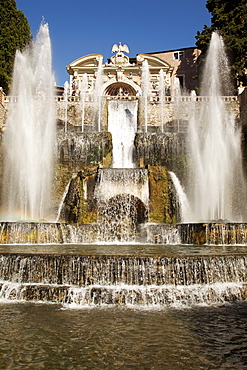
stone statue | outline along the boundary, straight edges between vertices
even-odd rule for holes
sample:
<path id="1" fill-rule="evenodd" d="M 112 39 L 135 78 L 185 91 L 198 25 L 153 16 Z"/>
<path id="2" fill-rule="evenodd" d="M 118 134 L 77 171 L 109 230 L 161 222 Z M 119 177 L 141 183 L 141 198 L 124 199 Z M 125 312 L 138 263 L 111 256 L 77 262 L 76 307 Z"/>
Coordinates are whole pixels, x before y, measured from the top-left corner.
<path id="1" fill-rule="evenodd" d="M 120 45 L 114 44 L 112 48 L 112 53 L 118 52 L 116 53 L 118 54 L 129 53 L 129 49 L 127 45 L 126 44 L 122 45 L 120 41 L 119 44 Z"/>
<path id="2" fill-rule="evenodd" d="M 113 65 L 120 66 L 125 66 L 129 65 L 129 58 L 123 53 L 129 53 L 129 49 L 127 45 L 126 44 L 122 45 L 120 41 L 119 44 L 120 45 L 114 44 L 112 48 L 112 53 L 116 53 L 115 55 L 111 57 L 111 62 Z"/>

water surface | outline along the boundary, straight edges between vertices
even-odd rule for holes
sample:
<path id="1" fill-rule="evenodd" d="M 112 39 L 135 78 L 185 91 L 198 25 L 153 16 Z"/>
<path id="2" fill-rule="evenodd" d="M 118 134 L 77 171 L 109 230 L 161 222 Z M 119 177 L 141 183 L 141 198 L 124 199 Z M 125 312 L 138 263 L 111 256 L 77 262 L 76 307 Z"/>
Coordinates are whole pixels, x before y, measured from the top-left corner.
<path id="1" fill-rule="evenodd" d="M 0 369 L 135 369 L 247 369 L 247 303 L 243 302 L 219 307 L 207 306 L 182 309 L 168 308 L 161 310 L 137 310 L 119 307 L 112 308 L 74 309 L 63 309 L 57 305 L 18 303 L 0 304 L 1 313 L 0 320 Z"/>
<path id="2" fill-rule="evenodd" d="M 110 244 L 43 244 L 39 245 L 33 244 L 27 244 L 23 245 L 17 244 L 0 244 L 0 253 L 23 253 L 34 254 L 38 253 L 41 254 L 68 254 L 91 255 L 117 255 L 122 256 L 126 255 L 147 256 L 153 256 L 157 255 L 161 256 L 166 255 L 204 255 L 243 254 L 247 253 L 247 246 L 241 245 L 200 245 L 202 246 L 184 245 L 138 244 L 118 244 L 114 243 Z"/>

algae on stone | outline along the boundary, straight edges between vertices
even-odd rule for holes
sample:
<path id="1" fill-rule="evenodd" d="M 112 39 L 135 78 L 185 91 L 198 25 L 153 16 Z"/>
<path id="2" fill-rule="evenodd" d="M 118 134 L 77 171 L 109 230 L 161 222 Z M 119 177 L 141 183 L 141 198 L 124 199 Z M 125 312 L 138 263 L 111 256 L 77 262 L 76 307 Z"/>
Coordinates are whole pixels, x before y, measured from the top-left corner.
<path id="1" fill-rule="evenodd" d="M 148 166 L 149 182 L 149 190 L 150 194 L 149 199 L 149 218 L 150 222 L 165 223 L 173 223 L 177 221 L 176 218 L 174 201 L 171 189 L 171 180 L 168 172 L 166 167 L 160 166 Z"/>

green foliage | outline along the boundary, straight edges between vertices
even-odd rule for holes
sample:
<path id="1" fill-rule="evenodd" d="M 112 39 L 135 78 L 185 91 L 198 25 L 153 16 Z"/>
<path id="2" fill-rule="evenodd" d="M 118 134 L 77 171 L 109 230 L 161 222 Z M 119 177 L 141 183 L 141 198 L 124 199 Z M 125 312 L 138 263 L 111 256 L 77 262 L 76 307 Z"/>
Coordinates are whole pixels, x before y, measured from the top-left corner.
<path id="1" fill-rule="evenodd" d="M 202 32 L 197 32 L 196 40 L 197 39 L 196 45 L 204 54 L 210 41 L 212 32 L 216 30 L 221 34 L 228 49 L 228 53 L 230 57 L 230 62 L 233 73 L 237 79 L 247 86 L 247 77 L 246 73 L 247 63 L 247 6 L 246 0 L 207 0 L 206 6 L 208 10 L 212 15 L 211 22 L 211 26 L 204 25 Z"/>
<path id="2" fill-rule="evenodd" d="M 0 0 L 0 15 L 1 13 L 0 22 L 0 85 L 4 90 L 7 94 L 10 86 L 10 81 L 12 73 L 14 61 L 16 50 L 23 50 L 25 47 L 31 40 L 30 28 L 27 20 L 22 11 L 18 10 L 16 7 L 16 0 Z"/>

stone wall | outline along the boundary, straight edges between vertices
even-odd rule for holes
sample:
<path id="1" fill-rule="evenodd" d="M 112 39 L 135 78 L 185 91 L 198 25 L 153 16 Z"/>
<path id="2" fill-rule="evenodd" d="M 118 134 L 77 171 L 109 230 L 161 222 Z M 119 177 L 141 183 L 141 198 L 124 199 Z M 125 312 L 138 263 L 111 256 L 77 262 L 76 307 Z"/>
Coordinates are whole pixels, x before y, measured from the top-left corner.
<path id="1" fill-rule="evenodd" d="M 137 162 L 140 166 L 164 166 L 170 171 L 176 172 L 177 176 L 181 179 L 183 178 L 186 170 L 186 147 L 187 139 L 186 134 L 182 133 L 175 133 L 168 132 L 164 133 L 137 133 L 135 138 L 135 142 Z"/>
<path id="2" fill-rule="evenodd" d="M 153 127 L 161 128 L 162 116 L 163 116 L 164 129 L 169 129 L 170 123 L 179 118 L 181 122 L 189 120 L 190 106 L 186 98 L 178 104 L 168 97 L 162 108 L 158 100 L 150 100 L 147 107 L 148 113 L 148 126 Z M 76 126 L 79 130 L 82 125 L 82 106 L 80 101 L 69 101 L 67 105 L 67 120 L 68 126 Z M 93 102 L 85 102 L 84 113 L 84 132 L 97 131 L 97 118 L 94 112 Z M 56 114 L 57 120 L 60 124 L 64 124 L 66 113 L 66 103 L 62 101 L 56 101 Z M 102 119 L 101 126 L 101 130 L 107 130 L 108 101 L 104 100 L 102 104 L 102 110 L 101 115 Z M 142 102 L 140 101 L 138 112 L 138 126 L 140 130 L 144 126 L 144 108 Z"/>
<path id="3" fill-rule="evenodd" d="M 147 109 L 148 111 L 148 126 L 151 131 L 155 128 L 160 131 L 169 131 L 175 127 L 183 128 L 183 124 L 187 122 L 191 115 L 191 97 L 189 96 L 182 96 L 178 102 L 175 98 L 167 96 L 163 105 L 160 102 L 158 97 L 150 99 Z M 67 106 L 67 121 L 68 127 L 74 126 L 80 131 L 82 131 L 82 107 L 81 102 L 75 98 L 68 101 Z M 89 132 L 98 131 L 97 116 L 94 111 L 94 106 L 92 101 L 86 101 L 84 108 L 84 123 L 83 132 Z M 228 103 L 229 109 L 234 109 L 236 118 L 239 118 L 239 111 L 241 114 L 241 123 L 246 125 L 246 109 L 247 94 L 245 89 L 237 101 L 236 98 L 229 97 Z M 66 118 L 66 103 L 61 100 L 57 100 L 55 105 L 56 107 L 56 118 L 59 125 L 63 126 Z M 102 101 L 101 122 L 101 131 L 107 131 L 108 102 L 106 99 Z M 8 98 L 6 101 L 0 102 L 0 128 L 4 125 L 5 120 L 8 110 Z M 144 122 L 144 108 L 140 98 L 138 113 L 138 130 L 143 130 L 145 125 Z M 200 102 L 205 97 L 197 97 L 195 104 L 196 113 L 199 114 Z"/>
<path id="4" fill-rule="evenodd" d="M 59 162 L 67 165 L 75 171 L 79 171 L 82 166 L 93 166 L 95 165 L 107 167 L 111 164 L 111 159 L 112 143 L 111 134 L 108 132 L 95 132 L 83 133 L 70 130 L 66 134 L 61 130 L 58 134 L 58 158 Z"/>
<path id="5" fill-rule="evenodd" d="M 64 200 L 66 207 L 61 210 L 61 214 L 59 220 L 73 223 L 82 222 L 90 222 L 95 221 L 95 210 L 93 204 L 93 198 L 90 192 L 95 187 L 92 180 L 95 176 L 99 167 L 109 167 L 111 163 L 111 155 L 112 147 L 111 134 L 106 132 L 83 133 L 74 131 L 70 128 L 68 133 L 64 133 L 62 129 L 58 131 L 57 155 L 53 185 L 53 201 L 54 209 L 59 209 L 59 205 L 64 196 L 66 196 Z M 89 185 L 87 192 L 89 202 L 85 201 L 84 196 L 84 182 L 86 178 Z"/>
<path id="6" fill-rule="evenodd" d="M 197 97 L 196 101 L 192 103 L 191 99 L 191 96 L 187 95 L 180 98 L 166 97 L 163 106 L 158 97 L 150 99 L 147 106 L 148 118 L 148 126 L 151 131 L 156 128 L 159 131 L 168 131 L 172 130 L 183 129 L 183 125 L 187 123 L 191 116 L 192 112 L 192 104 L 195 108 L 196 115 L 199 115 L 201 102 L 206 98 L 204 97 Z M 82 109 L 81 102 L 74 100 L 76 101 L 69 101 L 67 107 L 67 118 L 68 126 L 76 126 L 80 131 L 82 124 Z M 84 132 L 97 131 L 98 129 L 97 117 L 94 113 L 94 108 L 92 100 L 85 103 L 84 110 Z M 246 98 L 239 99 L 239 101 L 234 97 L 225 97 L 228 106 L 231 111 L 234 110 L 235 118 L 239 118 L 240 106 L 242 103 L 243 109 L 245 106 Z M 56 101 L 56 112 L 57 120 L 61 125 L 64 124 L 66 103 L 62 101 Z M 102 104 L 101 119 L 101 131 L 107 131 L 108 100 L 103 100 Z M 143 130 L 145 125 L 144 112 L 144 107 L 143 102 L 139 98 L 138 113 L 138 130 Z"/>
<path id="7" fill-rule="evenodd" d="M 238 96 L 239 105 L 240 107 L 240 123 L 242 127 L 243 137 L 243 151 L 245 168 L 247 171 L 247 88 L 245 88 L 242 93 Z"/>
<path id="8" fill-rule="evenodd" d="M 97 167 L 86 168 L 82 168 L 82 170 L 77 173 L 73 175 L 66 188 L 64 200 L 58 216 L 57 221 L 61 221 L 72 224 L 86 224 L 91 223 L 96 221 L 97 217 L 97 210 L 95 206 L 94 198 L 94 194 L 95 182 L 98 171 Z"/>
<path id="9" fill-rule="evenodd" d="M 241 124 L 245 129 L 247 126 L 247 88 L 245 88 L 242 93 L 238 96 L 238 99 L 240 107 L 240 114 Z"/>
<path id="10" fill-rule="evenodd" d="M 166 168 L 161 166 L 148 166 L 149 192 L 149 218 L 150 222 L 161 223 L 172 223 L 180 221 L 179 216 L 179 208 L 175 190 L 169 174 Z"/>

